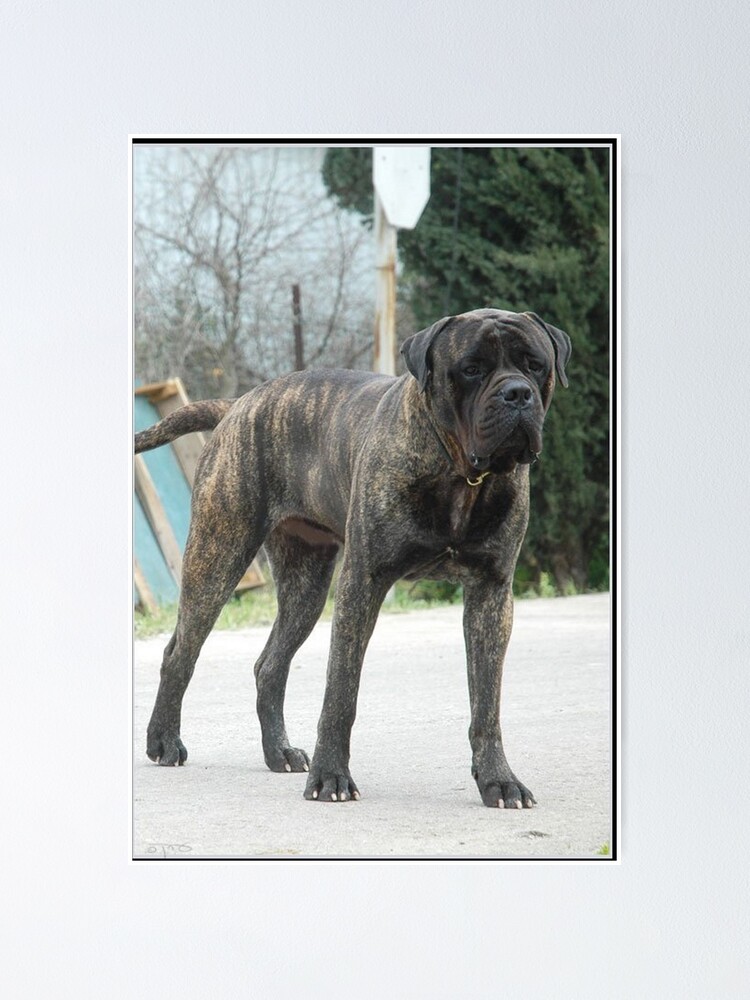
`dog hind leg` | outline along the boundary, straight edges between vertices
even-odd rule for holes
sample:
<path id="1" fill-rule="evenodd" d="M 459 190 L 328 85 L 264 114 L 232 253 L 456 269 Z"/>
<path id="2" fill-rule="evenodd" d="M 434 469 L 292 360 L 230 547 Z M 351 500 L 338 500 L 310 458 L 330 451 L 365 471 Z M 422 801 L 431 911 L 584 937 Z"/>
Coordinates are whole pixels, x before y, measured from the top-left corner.
<path id="1" fill-rule="evenodd" d="M 338 547 L 335 538 L 296 523 L 281 526 L 272 531 L 266 541 L 266 549 L 277 589 L 278 611 L 269 639 L 255 666 L 257 690 L 257 711 L 261 726 L 264 757 L 267 765 L 273 771 L 308 771 L 309 759 L 305 751 L 291 746 L 287 737 L 283 709 L 287 681 L 292 658 L 310 634 L 324 607 L 333 573 Z"/>
<path id="2" fill-rule="evenodd" d="M 219 506 L 205 505 L 194 512 L 183 561 L 181 589 L 176 629 L 164 652 L 157 697 L 147 732 L 147 756 L 163 765 L 183 765 L 187 757 L 187 751 L 180 737 L 182 699 L 192 676 L 199 653 L 222 608 L 229 598 L 263 541 L 264 529 L 246 520 L 246 530 L 239 536 L 237 523 L 227 519 Z"/>

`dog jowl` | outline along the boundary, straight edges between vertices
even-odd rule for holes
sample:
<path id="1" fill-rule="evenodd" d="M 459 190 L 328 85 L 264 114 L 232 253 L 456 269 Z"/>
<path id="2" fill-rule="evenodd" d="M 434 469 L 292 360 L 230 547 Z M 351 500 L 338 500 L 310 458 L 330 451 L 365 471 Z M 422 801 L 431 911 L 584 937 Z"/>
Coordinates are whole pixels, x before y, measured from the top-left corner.
<path id="1" fill-rule="evenodd" d="M 135 438 L 136 453 L 162 445 L 190 431 L 216 428 L 201 456 L 194 484 L 191 524 L 183 562 L 178 622 L 164 653 L 159 690 L 147 734 L 147 755 L 163 765 L 184 764 L 188 754 L 181 737 L 181 704 L 201 648 L 222 607 L 261 545 L 265 546 L 278 593 L 278 616 L 256 666 L 257 704 L 265 762 L 274 771 L 308 771 L 305 799 L 338 802 L 360 798 L 350 771 L 350 743 L 363 657 L 384 597 L 396 579 L 434 578 L 460 581 L 464 594 L 464 628 L 470 701 L 472 769 L 483 803 L 491 807 L 532 807 L 535 797 L 511 770 L 504 753 L 500 725 L 500 698 L 503 664 L 512 624 L 512 580 L 529 513 L 529 465 L 542 450 L 544 421 L 557 380 L 567 386 L 565 367 L 571 352 L 569 336 L 533 314 L 483 309 L 445 318 L 407 339 L 402 349 L 408 373 L 397 378 L 360 372 L 321 370 L 294 373 L 259 386 L 237 400 L 211 400 L 187 405 Z M 326 688 L 313 758 L 289 743 L 282 709 L 291 660 L 322 612 L 338 554 L 343 556 L 337 587 Z"/>

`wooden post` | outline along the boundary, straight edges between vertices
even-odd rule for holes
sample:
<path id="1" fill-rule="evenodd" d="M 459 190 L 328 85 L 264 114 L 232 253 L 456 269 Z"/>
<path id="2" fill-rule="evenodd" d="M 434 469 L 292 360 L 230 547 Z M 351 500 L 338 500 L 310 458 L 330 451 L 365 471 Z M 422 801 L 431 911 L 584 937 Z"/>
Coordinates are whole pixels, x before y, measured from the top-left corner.
<path id="1" fill-rule="evenodd" d="M 395 375 L 396 342 L 395 332 L 396 270 L 397 238 L 397 229 L 388 222 L 380 197 L 376 191 L 375 197 L 376 283 L 376 308 L 375 333 L 374 371 L 384 374 Z"/>
<path id="2" fill-rule="evenodd" d="M 299 371 L 304 370 L 305 366 L 304 359 L 304 350 L 302 329 L 301 308 L 300 289 L 299 285 L 295 283 L 292 287 L 293 331 L 294 329 L 295 357 L 295 369 Z"/>
<path id="3" fill-rule="evenodd" d="M 430 190 L 430 147 L 384 147 L 373 147 L 373 174 L 377 280 L 374 367 L 375 372 L 394 375 L 396 366 L 395 320 L 396 290 L 397 228 L 414 229 L 429 198 Z"/>

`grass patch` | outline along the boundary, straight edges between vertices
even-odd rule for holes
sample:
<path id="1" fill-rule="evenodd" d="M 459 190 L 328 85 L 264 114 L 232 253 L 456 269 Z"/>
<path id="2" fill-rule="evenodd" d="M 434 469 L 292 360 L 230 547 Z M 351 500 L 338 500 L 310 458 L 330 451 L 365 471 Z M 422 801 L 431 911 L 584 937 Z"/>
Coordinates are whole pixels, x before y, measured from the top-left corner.
<path id="1" fill-rule="evenodd" d="M 605 842 L 595 853 L 602 856 L 610 856 L 611 852 L 609 842 Z"/>
<path id="2" fill-rule="evenodd" d="M 227 629 L 235 629 L 256 626 L 270 625 L 275 618 L 277 607 L 275 589 L 271 584 L 234 596 L 223 608 L 214 628 Z M 134 616 L 134 633 L 136 638 L 140 639 L 163 633 L 171 633 L 175 627 L 177 615 L 177 604 L 159 607 L 156 612 L 136 609 Z"/>
<path id="3" fill-rule="evenodd" d="M 462 603 L 463 595 L 461 586 L 443 581 L 422 580 L 415 582 L 398 582 L 384 603 L 383 610 L 387 613 L 402 613 L 414 610 L 442 607 Z M 215 626 L 220 629 L 235 629 L 271 625 L 276 617 L 277 606 L 275 588 L 270 583 L 262 587 L 247 591 L 233 597 L 223 609 Z M 139 639 L 173 631 L 176 622 L 177 604 L 160 608 L 154 613 L 137 609 L 134 616 L 134 635 Z M 549 575 L 542 572 L 540 583 L 534 586 L 524 585 L 523 581 L 516 581 L 514 588 L 516 598 L 551 597 L 559 595 Z M 321 616 L 321 620 L 330 620 L 333 613 L 333 587 Z M 607 843 L 605 853 L 609 853 L 609 847 Z"/>
<path id="4" fill-rule="evenodd" d="M 570 580 L 563 589 L 558 586 L 549 572 L 542 571 L 538 577 L 532 576 L 527 567 L 517 567 L 514 578 L 513 589 L 515 598 L 549 598 L 561 596 L 573 596 L 579 593 L 591 592 L 587 590 L 579 591 Z"/>
<path id="5" fill-rule="evenodd" d="M 433 581 L 426 580 L 414 582 L 398 582 L 384 604 L 384 611 L 397 612 L 453 605 L 462 603 L 463 597 L 462 588 L 458 585 L 443 581 Z"/>
<path id="6" fill-rule="evenodd" d="M 276 617 L 277 606 L 275 590 L 272 583 L 232 597 L 222 611 L 214 628 L 221 629 L 234 629 L 271 625 Z M 383 607 L 384 612 L 399 613 L 414 610 L 460 603 L 462 599 L 462 590 L 453 586 L 427 581 L 421 581 L 415 584 L 401 582 L 396 584 L 394 591 L 386 600 Z M 134 635 L 139 639 L 173 631 L 176 622 L 177 604 L 160 608 L 155 612 L 136 610 L 134 617 Z M 321 619 L 330 620 L 333 613 L 333 590 L 330 591 Z"/>

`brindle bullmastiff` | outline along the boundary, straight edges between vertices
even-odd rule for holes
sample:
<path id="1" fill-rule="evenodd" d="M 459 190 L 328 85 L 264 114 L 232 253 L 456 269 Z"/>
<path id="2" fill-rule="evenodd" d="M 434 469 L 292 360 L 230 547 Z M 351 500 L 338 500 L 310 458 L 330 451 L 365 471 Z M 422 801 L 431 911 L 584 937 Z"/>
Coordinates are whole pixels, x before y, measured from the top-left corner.
<path id="1" fill-rule="evenodd" d="M 536 800 L 510 769 L 503 748 L 500 723 L 500 696 L 504 657 L 512 627 L 512 577 L 529 516 L 529 466 L 542 450 L 542 426 L 557 379 L 566 386 L 565 367 L 571 352 L 569 336 L 532 314 L 482 309 L 443 319 L 407 339 L 402 348 L 408 373 L 398 378 L 351 371 L 314 370 L 291 374 L 259 386 L 240 398 L 192 403 L 135 437 L 135 452 L 148 450 L 193 430 L 216 429 L 200 458 L 193 491 L 191 527 L 184 556 L 178 622 L 164 653 L 160 684 L 147 735 L 147 756 L 164 765 L 184 764 L 188 754 L 181 738 L 181 703 L 202 646 L 221 609 L 261 545 L 265 545 L 278 592 L 278 615 L 255 670 L 265 763 L 274 771 L 309 771 L 304 798 L 338 802 L 360 798 L 349 769 L 350 741 L 363 659 L 383 599 L 395 580 L 426 577 L 461 581 L 464 595 L 464 622 L 471 718 L 472 772 L 486 807 L 531 807 Z M 342 549 L 325 694 L 313 760 L 288 742 L 282 705 L 291 659 L 311 631 L 324 606 L 337 554 Z"/>

